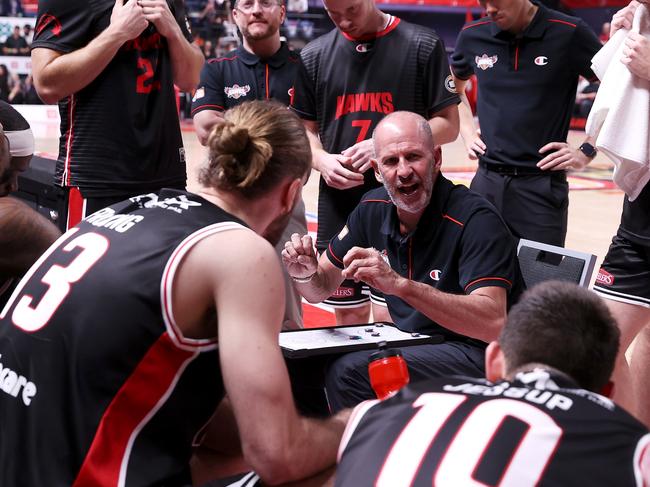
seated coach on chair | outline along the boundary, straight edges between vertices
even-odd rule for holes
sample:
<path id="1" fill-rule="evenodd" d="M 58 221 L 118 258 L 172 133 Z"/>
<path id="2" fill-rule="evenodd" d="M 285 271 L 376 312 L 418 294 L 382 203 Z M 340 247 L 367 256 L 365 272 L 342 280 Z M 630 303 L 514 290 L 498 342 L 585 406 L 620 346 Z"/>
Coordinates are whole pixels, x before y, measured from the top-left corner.
<path id="1" fill-rule="evenodd" d="M 283 260 L 303 296 L 310 302 L 318 302 L 329 296 L 345 278 L 366 282 L 373 291 L 373 313 L 377 321 L 386 318 L 406 332 L 439 333 L 445 337 L 445 343 L 407 347 L 402 349 L 413 380 L 451 374 L 482 377 L 485 345 L 497 337 L 504 323 L 509 302 L 519 295 L 522 283 L 517 262 L 515 241 L 495 209 L 480 196 L 462 186 L 453 184 L 440 173 L 441 158 L 435 150 L 432 133 L 424 118 L 411 112 L 396 112 L 381 120 L 373 135 L 375 152 L 374 169 L 384 186 L 367 193 L 349 217 L 346 226 L 332 239 L 326 252 L 318 259 L 310 237 L 294 234 L 283 250 Z M 370 352 L 362 351 L 344 355 L 332 364 L 326 378 L 327 396 L 334 411 L 373 397 L 367 373 L 367 359 Z M 383 299 L 378 294 L 383 294 L 388 313 L 376 304 Z"/>

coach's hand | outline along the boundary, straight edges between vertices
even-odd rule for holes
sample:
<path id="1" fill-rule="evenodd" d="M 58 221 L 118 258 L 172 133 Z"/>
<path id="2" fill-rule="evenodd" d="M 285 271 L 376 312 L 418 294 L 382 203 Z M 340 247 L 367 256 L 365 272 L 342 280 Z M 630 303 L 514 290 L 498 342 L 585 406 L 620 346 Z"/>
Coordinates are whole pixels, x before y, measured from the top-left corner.
<path id="1" fill-rule="evenodd" d="M 155 26 L 159 34 L 167 38 L 170 38 L 179 33 L 180 29 L 173 15 L 170 10 L 167 0 L 138 0 L 139 4 L 142 6 L 145 18 Z"/>
<path id="2" fill-rule="evenodd" d="M 363 174 L 372 167 L 371 161 L 374 156 L 374 149 L 372 139 L 368 139 L 357 143 L 343 151 L 342 155 L 349 158 L 351 167 L 357 172 Z"/>
<path id="3" fill-rule="evenodd" d="M 318 169 L 328 186 L 338 189 L 347 189 L 362 185 L 364 181 L 364 175 L 351 169 L 351 159 L 342 155 L 324 153 L 319 160 Z"/>
<path id="4" fill-rule="evenodd" d="M 615 13 L 612 19 L 610 26 L 610 38 L 620 29 L 624 29 L 629 30 L 632 28 L 632 24 L 635 12 L 639 5 L 639 2 L 632 0 L 629 5 Z"/>
<path id="5" fill-rule="evenodd" d="M 621 62 L 627 66 L 632 73 L 646 80 L 650 80 L 650 40 L 637 32 L 632 31 L 628 35 L 622 53 Z"/>
<path id="6" fill-rule="evenodd" d="M 465 143 L 467 154 L 470 160 L 477 160 L 479 155 L 484 155 L 487 147 L 481 137 L 480 129 L 477 129 L 475 137 L 471 138 L 472 139 L 466 141 L 463 139 Z"/>
<path id="7" fill-rule="evenodd" d="M 114 29 L 125 41 L 133 39 L 137 37 L 147 28 L 148 24 L 141 6 L 134 0 L 129 1 L 125 4 L 125 0 L 116 0 L 111 15 L 109 28 Z"/>
<path id="8" fill-rule="evenodd" d="M 573 148 L 564 142 L 552 142 L 543 146 L 539 151 L 540 154 L 551 152 L 537 163 L 537 167 L 543 170 L 559 171 L 560 170 L 580 170 L 584 169 L 586 165 L 590 163 L 592 159 L 588 158 L 580 149 Z"/>
<path id="9" fill-rule="evenodd" d="M 394 294 L 394 290 L 399 279 L 402 279 L 390 266 L 379 251 L 373 248 L 368 248 L 354 247 L 348 251 L 343 260 L 344 265 L 343 276 L 346 279 L 351 279 L 357 282 L 362 281 L 374 288 L 386 294 Z"/>
<path id="10" fill-rule="evenodd" d="M 318 261 L 317 254 L 311 236 L 307 235 L 300 236 L 297 232 L 291 235 L 291 240 L 285 243 L 285 247 L 280 255 L 289 275 L 295 279 L 308 279 L 314 276 L 318 269 Z"/>

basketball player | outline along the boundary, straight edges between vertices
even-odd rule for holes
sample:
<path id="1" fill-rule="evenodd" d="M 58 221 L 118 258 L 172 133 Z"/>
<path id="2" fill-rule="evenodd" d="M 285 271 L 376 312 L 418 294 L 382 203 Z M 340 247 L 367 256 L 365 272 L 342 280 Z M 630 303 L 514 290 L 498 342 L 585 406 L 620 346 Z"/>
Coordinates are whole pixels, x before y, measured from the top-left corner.
<path id="1" fill-rule="evenodd" d="M 61 133 L 55 181 L 62 189 L 63 206 L 67 208 L 67 228 L 97 210 L 127 197 L 167 187 L 183 189 L 186 181 L 185 159 L 175 101 L 174 84 L 181 90 L 192 91 L 198 82 L 203 57 L 198 47 L 192 45 L 183 0 L 43 0 L 38 3 L 38 17 L 32 49 L 32 63 L 35 87 L 45 103 L 58 103 L 61 117 Z"/>
<path id="2" fill-rule="evenodd" d="M 292 107 L 303 119 L 308 129 L 313 153 L 313 167 L 320 172 L 317 249 L 322 254 L 330 239 L 342 229 L 348 216 L 368 190 L 379 186 L 371 169 L 372 144 L 369 139 L 376 125 L 386 114 L 399 110 L 413 111 L 428 119 L 438 146 L 455 140 L 458 134 L 458 97 L 452 82 L 443 42 L 432 30 L 405 22 L 379 10 L 373 0 L 323 0 L 324 7 L 337 28 L 310 43 L 301 51 L 302 63 L 296 83 Z M 338 323 L 363 323 L 369 320 L 369 298 L 362 290 L 362 284 L 346 280 L 325 303 L 335 307 Z M 376 308 L 375 319 L 382 319 L 381 308 Z M 384 303 L 379 296 L 373 296 L 378 302 Z"/>
<path id="3" fill-rule="evenodd" d="M 278 344 L 284 296 L 280 266 L 271 244 L 297 201 L 310 168 L 310 150 L 302 122 L 282 105 L 250 101 L 227 112 L 209 138 L 210 156 L 201 174 L 202 190 L 197 194 L 171 189 L 138 196 L 96 212 L 60 238 L 23 280 L 0 315 L 0 486 L 90 485 L 95 486 L 188 485 L 188 462 L 193 441 L 227 391 L 234 412 L 244 455 L 265 481 L 274 484 L 313 474 L 333 464 L 346 414 L 322 421 L 304 419 L 296 413 L 285 365 Z"/>
<path id="4" fill-rule="evenodd" d="M 221 58 L 207 60 L 201 73 L 201 79 L 193 100 L 192 113 L 195 128 L 200 142 L 205 145 L 211 128 L 223 119 L 223 111 L 248 100 L 276 100 L 288 106 L 299 61 L 297 54 L 289 50 L 286 43 L 280 41 L 280 27 L 285 18 L 286 8 L 282 0 L 239 0 L 234 3 L 233 17 L 242 36 L 243 45 Z M 287 297 L 283 329 L 302 328 L 302 308 L 301 297 L 284 271 Z M 307 230 L 304 202 L 300 199 L 276 249 L 279 255 L 292 233 L 305 234 Z"/>
<path id="5" fill-rule="evenodd" d="M 613 378 L 619 385 L 615 391 L 615 399 L 632 412 L 648 426 L 650 422 L 650 291 L 648 284 L 650 280 L 650 186 L 646 185 L 638 197 L 632 202 L 625 197 L 620 225 L 596 278 L 594 290 L 605 298 L 621 329 L 621 350 Z M 649 1 L 632 1 L 629 5 L 614 15 L 611 24 L 611 37 L 620 29 L 629 30 L 621 60 L 635 76 L 650 81 L 650 40 L 642 34 L 630 30 L 636 9 L 642 4 L 650 9 Z M 625 352 L 638 334 L 631 361 L 631 376 L 625 356 Z"/>
<path id="6" fill-rule="evenodd" d="M 600 393 L 607 388 L 619 344 L 619 333 L 614 320 L 602 302 L 589 291 L 569 283 L 546 282 L 529 291 L 511 310 L 499 339 L 489 345 L 486 355 L 486 381 L 459 377 L 438 379 L 411 385 L 386 401 L 370 401 L 360 404 L 351 417 L 341 445 L 336 485 L 419 486 L 511 485 L 522 487 L 537 485 L 588 486 L 641 486 L 650 483 L 650 435 L 644 426 Z"/>

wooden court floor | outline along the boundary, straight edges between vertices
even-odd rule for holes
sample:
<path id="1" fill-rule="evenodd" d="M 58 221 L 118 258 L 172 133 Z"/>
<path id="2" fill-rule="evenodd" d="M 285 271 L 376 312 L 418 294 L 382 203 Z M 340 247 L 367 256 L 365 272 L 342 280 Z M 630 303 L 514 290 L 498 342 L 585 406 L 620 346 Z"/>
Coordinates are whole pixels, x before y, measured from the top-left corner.
<path id="1" fill-rule="evenodd" d="M 571 189 L 570 200 L 568 232 L 566 246 L 573 249 L 593 253 L 599 257 L 596 270 L 605 253 L 619 223 L 623 194 L 619 189 Z M 475 163 L 466 157 L 463 144 L 460 138 L 454 142 L 443 147 L 443 162 L 442 171 L 454 180 L 455 172 L 462 168 L 475 167 Z M 182 132 L 188 160 L 190 188 L 192 188 L 194 169 L 200 166 L 205 158 L 205 149 L 199 144 L 194 131 L 186 129 Z M 303 193 L 307 211 L 317 214 L 318 173 L 313 171 Z M 56 156 L 58 144 L 55 137 L 36 138 L 36 150 L 52 156 Z M 608 171 L 613 165 L 600 153 L 590 166 Z M 571 131 L 569 135 L 569 143 L 576 147 L 580 145 L 584 138 L 584 133 L 579 131 Z"/>

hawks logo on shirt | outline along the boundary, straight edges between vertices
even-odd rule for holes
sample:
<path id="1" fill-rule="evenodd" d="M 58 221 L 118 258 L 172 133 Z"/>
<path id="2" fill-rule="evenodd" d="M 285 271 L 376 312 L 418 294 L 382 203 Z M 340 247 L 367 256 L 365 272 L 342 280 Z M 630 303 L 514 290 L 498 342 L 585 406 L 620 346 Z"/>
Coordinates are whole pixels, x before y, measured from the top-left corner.
<path id="1" fill-rule="evenodd" d="M 245 96 L 249 93 L 250 89 L 249 85 L 240 86 L 236 84 L 231 87 L 224 87 L 224 91 L 228 98 L 238 99 Z"/>
<path id="2" fill-rule="evenodd" d="M 475 56 L 475 62 L 478 68 L 482 70 L 486 70 L 489 68 L 495 67 L 494 66 L 498 60 L 498 55 L 490 56 L 486 55 L 488 54 L 484 54 L 481 56 Z"/>
<path id="3" fill-rule="evenodd" d="M 40 17 L 35 28 L 36 35 L 40 35 L 43 30 L 47 28 L 51 28 L 53 36 L 60 36 L 62 28 L 60 21 L 54 16 L 49 14 L 45 14 Z"/>

